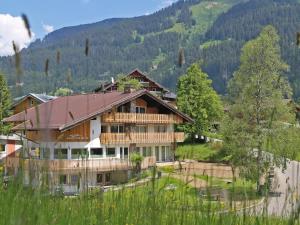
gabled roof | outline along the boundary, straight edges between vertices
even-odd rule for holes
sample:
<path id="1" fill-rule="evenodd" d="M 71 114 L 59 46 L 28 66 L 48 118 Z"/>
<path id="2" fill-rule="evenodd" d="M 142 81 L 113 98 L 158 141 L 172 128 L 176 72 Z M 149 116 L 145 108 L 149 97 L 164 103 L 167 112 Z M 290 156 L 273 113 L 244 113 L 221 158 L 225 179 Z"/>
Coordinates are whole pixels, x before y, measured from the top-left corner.
<path id="1" fill-rule="evenodd" d="M 13 128 L 16 130 L 21 130 L 25 129 L 29 130 L 50 129 L 58 129 L 62 131 L 67 130 L 83 122 L 112 109 L 135 99 L 143 95 L 147 95 L 159 104 L 170 110 L 184 119 L 185 121 L 192 122 L 193 120 L 189 117 L 163 101 L 146 90 L 141 90 L 130 93 L 126 93 L 115 91 L 104 93 L 85 94 L 61 97 L 34 107 L 7 118 L 2 121 L 7 122 L 24 122 Z"/>
<path id="2" fill-rule="evenodd" d="M 164 92 L 168 93 L 171 91 L 169 90 L 165 87 L 155 81 L 148 76 L 144 73 L 142 72 L 138 69 L 134 69 L 134 70 L 130 72 L 127 76 L 130 76 L 128 77 L 135 75 L 137 73 L 141 76 L 143 76 L 146 80 L 150 80 L 148 81 L 152 82 L 164 91 Z M 108 90 L 116 84 L 117 83 L 108 83 L 110 84 L 105 84 L 104 87 L 105 90 Z M 99 92 L 100 91 L 102 87 L 101 86 L 97 88 L 96 87 L 95 92 Z"/>
<path id="3" fill-rule="evenodd" d="M 14 102 L 12 106 L 13 107 L 20 103 L 21 102 L 25 99 L 29 97 L 31 97 L 35 99 L 41 103 L 44 103 L 54 99 L 58 97 L 43 94 L 30 93 L 24 96 L 20 97 L 14 99 Z"/>

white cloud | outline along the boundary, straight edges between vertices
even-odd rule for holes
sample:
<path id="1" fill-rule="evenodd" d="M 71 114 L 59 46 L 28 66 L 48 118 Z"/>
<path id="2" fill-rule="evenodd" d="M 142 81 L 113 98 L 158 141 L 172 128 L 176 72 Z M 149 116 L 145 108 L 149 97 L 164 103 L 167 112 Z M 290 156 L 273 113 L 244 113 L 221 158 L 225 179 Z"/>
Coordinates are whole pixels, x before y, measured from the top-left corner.
<path id="1" fill-rule="evenodd" d="M 50 33 L 50 32 L 54 31 L 54 27 L 51 25 L 46 24 L 42 23 L 43 28 L 46 34 Z"/>
<path id="2" fill-rule="evenodd" d="M 24 23 L 21 17 L 16 17 L 12 16 L 9 14 L 0 14 L 0 56 L 4 56 L 11 55 L 14 53 L 12 45 L 12 41 L 13 41 L 18 45 L 20 50 L 27 47 L 30 43 L 30 42 L 34 40 L 34 33 L 30 34 L 33 36 L 29 39 L 28 33 L 24 25 Z"/>
<path id="3" fill-rule="evenodd" d="M 177 1 L 178 0 L 162 0 L 159 6 L 160 8 L 164 8 L 171 5 Z"/>

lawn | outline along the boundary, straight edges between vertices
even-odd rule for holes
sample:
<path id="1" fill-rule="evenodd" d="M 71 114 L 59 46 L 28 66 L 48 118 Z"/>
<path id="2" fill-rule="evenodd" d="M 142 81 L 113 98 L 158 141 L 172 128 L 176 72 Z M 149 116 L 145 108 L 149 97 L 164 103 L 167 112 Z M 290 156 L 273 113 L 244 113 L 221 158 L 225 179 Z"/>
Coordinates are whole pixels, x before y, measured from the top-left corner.
<path id="1" fill-rule="evenodd" d="M 244 180 L 246 179 L 237 178 L 233 186 L 231 180 L 218 178 L 204 175 L 194 175 L 198 178 L 204 180 L 208 182 L 208 188 L 221 190 L 223 191 L 227 191 L 230 196 L 228 197 L 235 201 L 248 200 L 259 199 L 259 196 L 257 195 L 256 188 L 256 183 L 254 183 L 250 181 Z"/>
<path id="2" fill-rule="evenodd" d="M 191 159 L 199 161 L 213 161 L 215 160 L 220 148 L 220 144 L 217 144 L 207 143 L 205 144 L 187 144 L 179 145 L 176 150 L 175 154 L 178 159 L 182 160 L 187 159 Z"/>

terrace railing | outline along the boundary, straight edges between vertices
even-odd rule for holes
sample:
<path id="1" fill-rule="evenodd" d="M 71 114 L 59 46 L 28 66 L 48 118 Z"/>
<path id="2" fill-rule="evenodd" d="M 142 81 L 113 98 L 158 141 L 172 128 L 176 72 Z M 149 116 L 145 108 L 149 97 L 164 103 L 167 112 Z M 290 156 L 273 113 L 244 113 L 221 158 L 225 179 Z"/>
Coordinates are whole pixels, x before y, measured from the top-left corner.
<path id="1" fill-rule="evenodd" d="M 178 132 L 156 133 L 135 133 L 131 132 L 129 133 L 102 133 L 100 136 L 100 142 L 103 144 L 129 144 L 133 143 L 146 144 L 155 144 L 164 143 L 183 142 L 184 140 L 184 133 L 182 132 Z"/>
<path id="2" fill-rule="evenodd" d="M 171 114 L 151 114 L 131 113 L 108 113 L 103 115 L 102 120 L 104 122 L 109 123 L 113 122 L 118 123 L 137 123 L 144 124 L 142 123 L 149 124 L 175 124 L 180 123 L 183 121 L 178 116 Z"/>
<path id="3" fill-rule="evenodd" d="M 34 170 L 56 171 L 63 170 L 77 170 L 88 169 L 92 171 L 94 170 L 99 171 L 108 171 L 123 170 L 127 170 L 132 169 L 133 166 L 129 159 L 110 158 L 96 159 L 88 159 L 70 160 L 64 159 L 60 160 L 58 159 L 52 160 L 30 159 L 23 159 L 15 157 L 7 157 L 5 161 L 5 165 L 10 168 L 19 168 L 22 162 L 23 167 L 26 171 L 30 168 Z M 145 169 L 149 167 L 154 166 L 156 162 L 154 155 L 149 157 L 145 157 L 142 163 L 142 169 Z"/>

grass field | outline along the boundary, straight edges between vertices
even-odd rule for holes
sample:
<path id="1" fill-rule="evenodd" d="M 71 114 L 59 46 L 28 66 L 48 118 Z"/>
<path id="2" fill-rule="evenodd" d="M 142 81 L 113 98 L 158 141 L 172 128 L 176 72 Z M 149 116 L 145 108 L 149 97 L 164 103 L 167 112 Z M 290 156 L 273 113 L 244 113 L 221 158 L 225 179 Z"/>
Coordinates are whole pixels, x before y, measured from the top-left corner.
<path id="1" fill-rule="evenodd" d="M 132 189 L 122 189 L 119 191 L 105 193 L 98 191 L 91 192 L 74 198 L 53 197 L 40 190 L 24 189 L 23 186 L 10 184 L 9 189 L 0 188 L 0 202 L 1 206 L 0 215 L 0 224 L 7 225 L 16 225 L 53 224 L 64 225 L 68 224 L 72 225 L 83 224 L 90 225 L 94 224 L 121 225 L 131 224 L 152 225 L 174 225 L 185 224 L 189 225 L 198 224 L 210 225 L 257 224 L 289 224 L 287 219 L 275 218 L 266 216 L 258 217 L 253 217 L 238 215 L 229 212 L 225 214 L 218 213 L 222 209 L 222 204 L 214 203 L 198 198 L 194 189 L 188 187 L 178 180 L 169 178 L 164 178 L 155 182 L 151 182 L 144 187 L 140 187 Z"/>

